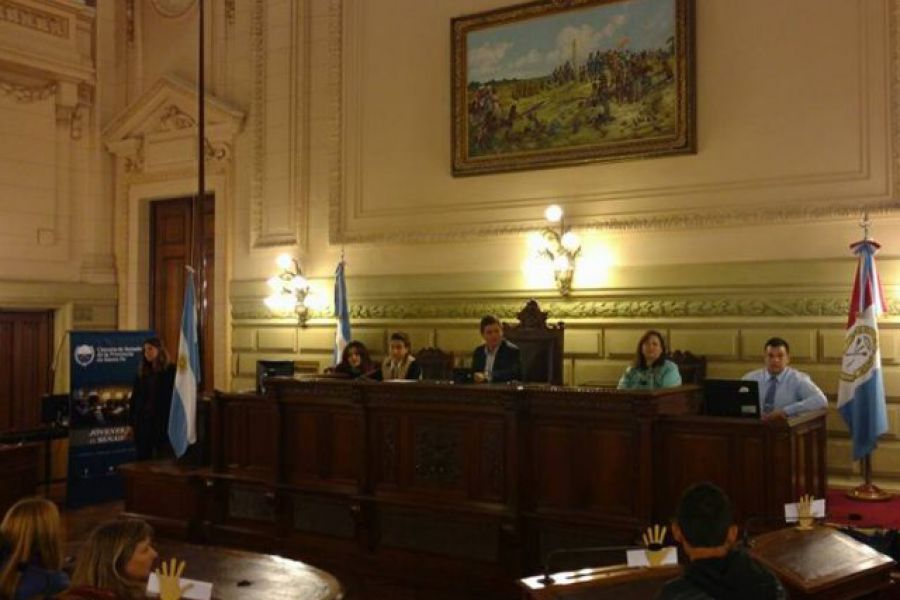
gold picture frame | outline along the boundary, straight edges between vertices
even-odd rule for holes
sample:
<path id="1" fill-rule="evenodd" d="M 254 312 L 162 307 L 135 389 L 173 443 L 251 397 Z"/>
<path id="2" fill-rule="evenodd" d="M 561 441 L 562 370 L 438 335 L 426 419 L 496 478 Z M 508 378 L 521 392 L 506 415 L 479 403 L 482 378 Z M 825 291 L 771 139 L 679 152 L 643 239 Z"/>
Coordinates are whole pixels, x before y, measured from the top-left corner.
<path id="1" fill-rule="evenodd" d="M 451 23 L 452 89 L 452 174 L 462 176 L 671 155 L 696 152 L 694 40 L 694 0 L 542 0 L 535 2 L 454 18 Z"/>

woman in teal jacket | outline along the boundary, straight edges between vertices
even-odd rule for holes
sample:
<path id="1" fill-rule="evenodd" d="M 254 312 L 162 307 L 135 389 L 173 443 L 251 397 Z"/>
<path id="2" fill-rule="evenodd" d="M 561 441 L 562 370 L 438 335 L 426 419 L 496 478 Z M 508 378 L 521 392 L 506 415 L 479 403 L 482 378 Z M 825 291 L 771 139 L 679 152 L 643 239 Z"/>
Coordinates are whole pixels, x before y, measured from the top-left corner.
<path id="1" fill-rule="evenodd" d="M 619 381 L 618 389 L 634 390 L 643 389 L 654 389 L 681 386 L 682 382 L 677 365 L 666 359 L 667 352 L 664 339 L 661 333 L 655 330 L 649 330 L 643 334 L 638 343 L 634 365 L 628 368 Z"/>

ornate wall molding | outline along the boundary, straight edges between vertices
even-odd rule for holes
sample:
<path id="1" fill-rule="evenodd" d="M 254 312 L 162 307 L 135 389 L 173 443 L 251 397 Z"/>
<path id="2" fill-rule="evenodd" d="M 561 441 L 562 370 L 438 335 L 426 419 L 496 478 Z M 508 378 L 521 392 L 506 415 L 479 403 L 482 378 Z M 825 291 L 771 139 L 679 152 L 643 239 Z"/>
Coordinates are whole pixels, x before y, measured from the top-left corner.
<path id="1" fill-rule="evenodd" d="M 30 103 L 48 99 L 52 97 L 56 94 L 58 86 L 55 82 L 40 86 L 27 86 L 5 81 L 0 81 L 0 97 L 9 98 L 21 103 Z"/>
<path id="2" fill-rule="evenodd" d="M 265 127 L 266 123 L 266 67 L 267 63 L 266 14 L 266 0 L 255 0 L 251 18 L 251 46 L 253 62 L 253 96 L 251 109 L 253 121 L 253 149 L 250 199 L 252 231 L 251 235 L 256 236 L 263 228 L 263 203 L 265 191 L 266 143 Z"/>
<path id="3" fill-rule="evenodd" d="M 8 0 L 0 0 L 0 20 L 57 37 L 64 38 L 69 38 L 69 21 L 53 13 L 43 11 Z"/>
<path id="4" fill-rule="evenodd" d="M 162 16 L 170 18 L 176 18 L 182 16 L 196 4 L 196 0 L 150 0 L 155 11 Z"/>
<path id="5" fill-rule="evenodd" d="M 170 131 L 190 128 L 196 126 L 196 122 L 194 118 L 181 110 L 175 104 L 170 104 L 160 113 L 157 131 Z"/>
<path id="6" fill-rule="evenodd" d="M 845 296 L 827 295 L 785 296 L 774 294 L 769 296 L 720 296 L 670 297 L 650 299 L 645 296 L 640 297 L 604 300 L 587 299 L 562 301 L 542 300 L 541 307 L 549 312 L 551 320 L 608 319 L 701 318 L 742 317 L 764 318 L 809 317 L 834 317 L 845 318 L 849 309 L 849 301 Z M 350 304 L 351 319 L 395 320 L 422 319 L 477 319 L 486 314 L 495 314 L 504 319 L 514 320 L 527 297 L 513 299 L 492 301 L 467 300 L 453 301 L 396 299 Z M 260 299 L 236 299 L 232 301 L 232 318 L 238 320 L 273 319 L 279 316 L 268 310 Z M 330 310 L 313 311 L 312 317 L 327 319 L 333 316 Z M 889 298 L 889 303 L 894 305 L 889 312 L 896 308 L 897 301 Z"/>

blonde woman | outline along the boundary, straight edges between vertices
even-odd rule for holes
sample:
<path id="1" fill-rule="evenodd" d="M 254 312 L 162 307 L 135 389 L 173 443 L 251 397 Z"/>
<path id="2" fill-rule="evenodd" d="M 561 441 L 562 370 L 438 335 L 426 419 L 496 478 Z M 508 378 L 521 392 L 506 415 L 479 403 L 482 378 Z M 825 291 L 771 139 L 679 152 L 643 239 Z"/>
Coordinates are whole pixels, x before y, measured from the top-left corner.
<path id="1" fill-rule="evenodd" d="M 37 498 L 27 498 L 19 501 L 8 510 L 0 526 L 0 598 L 22 600 L 52 596 L 64 590 L 70 584 L 67 575 L 61 570 L 63 558 L 59 513 L 55 505 L 48 500 Z"/>
<path id="2" fill-rule="evenodd" d="M 133 519 L 122 519 L 102 524 L 92 531 L 80 550 L 72 580 L 73 587 L 59 597 L 68 600 L 130 600 L 144 598 L 148 579 L 154 562 L 158 556 L 152 545 L 153 529 L 144 521 Z"/>

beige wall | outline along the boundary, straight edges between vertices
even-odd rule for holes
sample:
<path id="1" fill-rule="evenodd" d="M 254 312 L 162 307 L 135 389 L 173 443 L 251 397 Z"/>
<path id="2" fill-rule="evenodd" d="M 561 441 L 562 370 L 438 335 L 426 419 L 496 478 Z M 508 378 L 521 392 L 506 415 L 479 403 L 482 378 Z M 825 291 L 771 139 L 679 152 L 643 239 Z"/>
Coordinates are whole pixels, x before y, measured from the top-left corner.
<path id="1" fill-rule="evenodd" d="M 853 267 L 847 245 L 861 236 L 857 222 L 865 206 L 872 210 L 875 236 L 885 245 L 880 264 L 887 294 L 894 304 L 900 293 L 900 213 L 897 209 L 897 41 L 898 0 L 696 0 L 698 154 L 463 178 L 450 176 L 450 18 L 509 4 L 508 0 L 207 0 L 207 80 L 214 142 L 227 153 L 208 162 L 217 198 L 216 386 L 231 389 L 249 388 L 257 358 L 291 357 L 328 364 L 333 336 L 328 311 L 334 266 L 345 251 L 355 335 L 379 349 L 393 327 L 411 331 L 416 345 L 436 344 L 464 356 L 478 340 L 472 326 L 488 310 L 510 319 L 526 297 L 535 296 L 567 327 L 567 381 L 615 380 L 639 331 L 651 325 L 666 330 L 674 346 L 709 355 L 713 376 L 735 376 L 757 365 L 759 341 L 771 332 L 784 332 L 795 346 L 795 359 L 829 394 L 835 391 L 837 358 Z M 129 328 L 147 323 L 147 208 L 152 200 L 191 190 L 193 125 L 164 120 L 166 106 L 192 117 L 197 7 L 176 18 L 160 15 L 149 0 L 99 4 L 93 133 L 67 150 L 73 158 L 84 149 L 91 166 L 67 186 L 52 142 L 27 139 L 47 180 L 35 186 L 0 163 L 0 198 L 14 186 L 34 195 L 35 216 L 0 199 L 0 214 L 14 220 L 13 234 L 29 238 L 23 246 L 0 232 L 0 282 L 53 272 L 53 280 L 88 281 L 99 265 L 116 266 L 117 325 Z M 550 281 L 527 267 L 527 233 L 540 225 L 545 205 L 562 203 L 585 242 L 572 296 L 561 300 Z M 323 306 L 305 329 L 261 304 L 277 253 L 299 256 Z M 69 215 L 71 238 L 81 235 L 92 247 L 26 263 L 46 250 L 32 231 Z M 884 321 L 887 393 L 900 400 L 899 320 L 889 315 Z M 900 488 L 900 444 L 891 437 L 875 457 L 879 479 Z M 850 473 L 846 433 L 833 419 L 829 461 L 837 482 Z M 27 105 L 37 131 L 60 129 L 49 99 Z M 12 128 L 22 107 L 0 97 L 0 126 Z M 892 403 L 892 436 L 900 434 L 900 423 Z M 107 235 L 91 238 L 81 219 Z M 68 0 L 46 1 L 87 13 Z M 72 210 L 52 212 L 64 196 Z M 11 53 L 0 44 L 0 63 Z M 18 248 L 7 261 L 3 248 Z"/>

